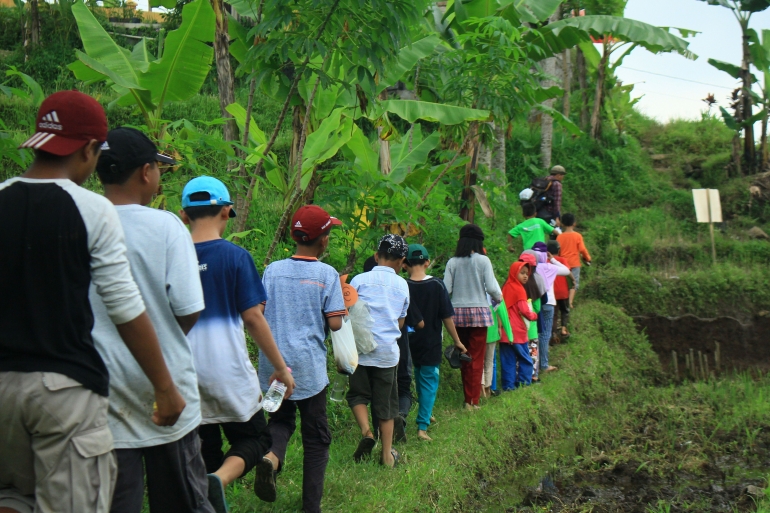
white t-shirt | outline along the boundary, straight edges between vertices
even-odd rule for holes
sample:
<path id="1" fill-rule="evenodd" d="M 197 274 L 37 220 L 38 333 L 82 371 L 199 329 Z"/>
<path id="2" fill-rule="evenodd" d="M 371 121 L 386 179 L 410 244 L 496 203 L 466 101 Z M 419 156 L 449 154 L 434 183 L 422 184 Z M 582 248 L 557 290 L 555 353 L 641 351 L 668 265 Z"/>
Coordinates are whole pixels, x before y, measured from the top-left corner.
<path id="1" fill-rule="evenodd" d="M 169 427 L 156 426 L 151 419 L 155 400 L 153 387 L 120 337 L 93 285 L 90 291 L 90 298 L 95 320 L 92 337 L 109 371 L 109 408 L 108 421 L 117 449 L 148 447 L 169 443 L 180 439 L 201 423 L 201 413 L 197 379 L 191 347 L 175 317 L 188 315 L 204 309 L 203 293 L 199 277 L 197 257 L 189 232 L 173 213 L 136 205 L 115 206 L 125 234 L 128 258 L 133 276 L 138 286 L 159 339 L 161 350 L 174 382 L 187 404 L 176 424 Z"/>

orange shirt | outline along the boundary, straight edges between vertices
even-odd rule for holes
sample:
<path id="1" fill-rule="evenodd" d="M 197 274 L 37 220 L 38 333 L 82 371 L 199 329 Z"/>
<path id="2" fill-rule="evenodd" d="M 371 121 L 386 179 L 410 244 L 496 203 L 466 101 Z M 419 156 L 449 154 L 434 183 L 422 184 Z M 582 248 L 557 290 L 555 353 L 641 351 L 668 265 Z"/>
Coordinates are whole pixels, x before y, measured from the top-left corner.
<path id="1" fill-rule="evenodd" d="M 591 262 L 591 257 L 584 244 L 582 235 L 576 232 L 564 232 L 556 238 L 560 245 L 560 256 L 566 259 L 569 268 L 581 267 L 581 263 L 580 256 L 582 255 L 587 262 Z"/>

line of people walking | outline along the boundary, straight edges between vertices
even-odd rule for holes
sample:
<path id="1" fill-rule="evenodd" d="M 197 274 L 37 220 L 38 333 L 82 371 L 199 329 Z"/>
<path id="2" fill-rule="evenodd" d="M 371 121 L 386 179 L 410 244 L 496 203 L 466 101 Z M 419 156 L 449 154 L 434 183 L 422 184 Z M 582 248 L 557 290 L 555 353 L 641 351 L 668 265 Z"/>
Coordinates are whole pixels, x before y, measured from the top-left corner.
<path id="1" fill-rule="evenodd" d="M 342 223 L 318 206 L 304 206 L 294 214 L 289 232 L 297 247 L 293 257 L 271 263 L 260 277 L 250 252 L 222 238 L 236 211 L 225 184 L 212 177 L 195 177 L 184 186 L 180 215 L 148 207 L 159 185 L 162 167 L 177 164 L 137 129 L 118 128 L 108 132 L 105 112 L 95 99 L 73 90 L 51 94 L 39 108 L 36 133 L 21 145 L 35 150 L 35 160 L 23 175 L 0 183 L 0 214 L 7 220 L 0 228 L 5 247 L 0 252 L 0 418 L 0 513 L 65 512 L 140 513 L 146 489 L 150 512 L 227 512 L 226 487 L 254 470 L 253 492 L 264 502 L 276 501 L 277 483 L 299 417 L 303 448 L 302 509 L 309 512 L 320 511 L 332 435 L 327 418 L 327 336 L 342 329 L 348 311 L 337 271 L 317 259 L 327 250 L 332 228 Z M 498 339 L 503 393 L 533 383 L 540 369 L 550 371 L 548 348 L 555 305 L 561 306 L 563 328 L 575 293 L 563 291 L 558 279 L 570 276 L 578 287 L 580 256 L 591 262 L 571 218 L 564 214 L 561 248 L 545 240 L 548 224 L 540 225 L 543 237 L 528 235 L 523 252 L 501 288 L 484 249 L 484 231 L 472 223 L 461 228 L 455 254 L 447 263 L 443 280 L 429 275 L 432 264 L 428 249 L 391 233 L 380 239 L 371 269 L 354 277 L 350 284 L 372 315 L 375 349 L 360 355 L 345 398 L 362 433 L 351 458 L 356 462 L 370 458 L 379 442 L 379 463 L 397 467 L 401 456 L 392 444 L 406 440 L 413 376 L 418 404 L 416 423 L 418 441 L 428 442 L 439 385 L 439 367 L 445 353 L 461 368 L 465 409 L 473 412 L 496 387 L 495 355 Z M 265 418 L 262 395 L 277 381 L 286 389 L 279 406 Z M 104 197 L 80 187 L 95 170 L 104 189 Z M 260 349 L 256 369 L 248 352 L 246 331 Z M 444 329 L 453 342 L 443 350 Z M 54 112 L 59 123 L 43 122 Z"/>

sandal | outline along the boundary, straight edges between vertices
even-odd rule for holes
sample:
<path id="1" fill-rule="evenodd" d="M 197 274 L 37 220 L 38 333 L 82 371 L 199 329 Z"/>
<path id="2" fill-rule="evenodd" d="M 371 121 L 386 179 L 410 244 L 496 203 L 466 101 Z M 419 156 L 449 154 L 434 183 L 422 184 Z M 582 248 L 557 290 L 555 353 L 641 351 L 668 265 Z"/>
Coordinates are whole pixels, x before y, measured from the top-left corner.
<path id="1" fill-rule="evenodd" d="M 361 462 L 364 457 L 370 457 L 372 451 L 376 444 L 375 438 L 371 437 L 363 437 L 359 443 L 357 448 L 353 456 L 356 463 Z"/>
<path id="2" fill-rule="evenodd" d="M 207 474 L 208 486 L 208 499 L 216 513 L 227 513 L 229 511 L 225 496 L 225 491 L 221 479 L 215 474 Z"/>
<path id="3" fill-rule="evenodd" d="M 276 489 L 276 472 L 270 459 L 264 457 L 255 467 L 254 491 L 258 498 L 265 502 L 275 502 L 277 494 Z"/>
<path id="4" fill-rule="evenodd" d="M 394 458 L 394 462 L 391 468 L 395 468 L 398 466 L 400 459 L 400 455 L 395 449 L 391 449 L 391 454 Z M 380 462 L 382 466 L 383 465 L 388 466 L 384 463 L 384 459 L 383 461 L 382 457 Z"/>

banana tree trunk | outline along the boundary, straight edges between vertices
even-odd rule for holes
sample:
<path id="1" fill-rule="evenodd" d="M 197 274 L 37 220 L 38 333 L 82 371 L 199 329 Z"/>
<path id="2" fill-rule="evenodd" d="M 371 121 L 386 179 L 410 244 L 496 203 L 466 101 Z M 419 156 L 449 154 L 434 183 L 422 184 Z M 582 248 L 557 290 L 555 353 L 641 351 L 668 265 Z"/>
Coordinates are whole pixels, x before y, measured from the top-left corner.
<path id="1" fill-rule="evenodd" d="M 553 130 L 553 117 L 543 112 L 541 119 L 541 161 L 543 169 L 549 169 L 551 165 Z M 555 56 L 544 59 L 543 66 L 543 71 L 546 76 L 542 83 L 542 88 L 548 88 L 552 87 L 556 84 L 554 79 L 557 74 L 557 58 Z M 549 24 L 559 20 L 561 16 L 560 9 L 549 18 Z M 556 99 L 549 99 L 542 103 L 549 108 L 553 108 Z"/>
<path id="2" fill-rule="evenodd" d="M 768 162 L 770 159 L 768 148 L 767 134 L 768 130 L 768 113 L 766 112 L 761 125 L 760 150 L 760 160 L 761 158 L 760 172 L 766 171 L 768 166 Z"/>
<path id="3" fill-rule="evenodd" d="M 39 7 L 38 0 L 29 0 L 30 10 L 31 25 L 30 32 L 30 42 L 33 47 L 39 45 L 40 39 L 40 26 Z"/>
<path id="4" fill-rule="evenodd" d="M 752 85 L 750 67 L 751 61 L 751 56 L 749 48 L 748 21 L 745 24 L 741 22 L 743 47 L 743 54 L 741 71 L 742 87 L 741 96 L 743 119 L 748 121 L 752 116 L 752 106 L 751 87 Z M 753 125 L 747 124 L 744 129 L 744 158 L 747 174 L 752 174 L 754 170 L 756 157 L 755 152 L 755 143 Z"/>
<path id="5" fill-rule="evenodd" d="M 610 52 L 610 45 L 606 37 L 603 46 L 603 54 L 598 68 L 597 81 L 593 109 L 591 119 L 590 137 L 594 139 L 598 139 L 601 129 L 601 119 L 600 115 L 604 100 L 604 86 L 606 78 L 607 69 Z"/>
<path id="6" fill-rule="evenodd" d="M 588 127 L 588 123 L 589 119 L 588 114 L 588 93 L 587 76 L 585 57 L 579 47 L 576 51 L 576 62 L 578 81 L 581 94 L 580 125 L 581 130 L 585 131 Z"/>
<path id="7" fill-rule="evenodd" d="M 215 16 L 216 28 L 215 32 L 214 45 L 220 108 L 222 117 L 229 120 L 223 126 L 224 139 L 228 141 L 238 141 L 238 130 L 236 122 L 225 108 L 235 102 L 234 81 L 229 55 L 228 19 L 223 0 L 210 0 Z"/>
<path id="8" fill-rule="evenodd" d="M 570 116 L 571 103 L 570 101 L 571 85 L 571 54 L 569 48 L 562 53 L 562 86 L 564 91 L 563 100 L 563 113 L 566 118 Z"/>
<path id="9" fill-rule="evenodd" d="M 379 138 L 383 131 L 383 127 L 378 127 L 377 129 L 379 145 L 379 160 L 381 173 L 384 175 L 389 175 L 392 170 L 392 163 L 389 145 L 389 141 Z M 387 90 L 383 90 L 377 98 L 381 100 L 388 100 Z"/>
<path id="10" fill-rule="evenodd" d="M 475 195 L 471 187 L 477 184 L 477 169 L 480 143 L 477 136 L 478 132 L 478 126 L 474 124 L 469 130 L 473 131 L 469 140 L 468 147 L 468 153 L 471 157 L 466 167 L 465 172 L 464 185 L 461 197 L 462 206 L 460 212 L 460 218 L 473 224 L 475 216 Z"/>
<path id="11" fill-rule="evenodd" d="M 505 131 L 501 122 L 496 122 L 494 128 L 495 140 L 492 155 L 491 169 L 493 170 L 492 177 L 493 182 L 504 190 L 507 185 L 506 164 L 506 160 Z"/>

